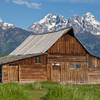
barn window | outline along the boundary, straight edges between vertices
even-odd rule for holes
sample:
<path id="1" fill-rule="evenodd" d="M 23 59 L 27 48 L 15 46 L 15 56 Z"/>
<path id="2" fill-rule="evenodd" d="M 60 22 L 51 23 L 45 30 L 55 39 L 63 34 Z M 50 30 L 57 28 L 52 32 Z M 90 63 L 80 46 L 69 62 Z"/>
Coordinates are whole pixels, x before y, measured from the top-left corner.
<path id="1" fill-rule="evenodd" d="M 70 64 L 70 68 L 73 69 L 74 67 L 74 65 L 72 64 Z"/>
<path id="2" fill-rule="evenodd" d="M 76 68 L 80 68 L 80 64 L 76 64 Z"/>
<path id="3" fill-rule="evenodd" d="M 18 66 L 18 64 L 9 64 L 9 66 Z"/>
<path id="4" fill-rule="evenodd" d="M 40 62 L 40 57 L 35 57 L 35 63 L 39 64 Z"/>

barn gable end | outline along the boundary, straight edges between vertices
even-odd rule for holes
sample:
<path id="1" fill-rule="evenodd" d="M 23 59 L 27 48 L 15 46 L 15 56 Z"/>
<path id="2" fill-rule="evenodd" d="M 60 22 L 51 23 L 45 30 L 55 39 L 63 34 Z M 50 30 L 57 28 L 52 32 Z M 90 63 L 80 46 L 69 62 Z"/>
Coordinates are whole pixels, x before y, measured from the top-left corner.
<path id="1" fill-rule="evenodd" d="M 87 51 L 83 46 L 76 38 L 74 35 L 73 31 L 72 30 L 62 36 L 55 42 L 51 48 L 49 48 L 47 52 L 51 54 L 62 54 L 66 55 L 79 56 L 83 55 L 83 56 L 87 54 L 88 52 Z"/>

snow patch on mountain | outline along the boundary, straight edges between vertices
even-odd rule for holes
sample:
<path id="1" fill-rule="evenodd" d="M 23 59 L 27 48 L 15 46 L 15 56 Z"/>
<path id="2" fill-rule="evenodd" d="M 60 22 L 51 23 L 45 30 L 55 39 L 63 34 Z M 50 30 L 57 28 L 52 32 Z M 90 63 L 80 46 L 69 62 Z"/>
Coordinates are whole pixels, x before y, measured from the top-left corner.
<path id="1" fill-rule="evenodd" d="M 94 15 L 89 12 L 88 12 L 82 16 L 75 15 L 69 18 L 64 18 L 63 16 L 55 14 L 47 14 L 44 18 L 37 22 L 36 22 L 29 27 L 28 30 L 38 34 L 39 33 L 43 33 L 55 31 L 65 28 L 72 26 L 73 27 L 76 34 L 78 33 L 82 33 L 86 31 L 87 32 L 89 32 L 94 35 L 100 35 L 100 22 L 96 21 L 95 17 L 94 16 Z"/>
<path id="2" fill-rule="evenodd" d="M 66 26 L 68 22 L 68 20 L 62 16 L 61 15 L 53 14 L 55 15 L 51 14 L 48 14 L 48 15 L 44 17 L 44 18 L 30 26 L 28 29 L 29 31 L 33 31 L 35 33 L 43 33 L 50 32 L 61 29 L 62 28 L 66 28 Z"/>
<path id="3" fill-rule="evenodd" d="M 89 12 L 87 13 L 83 16 L 84 25 L 87 32 L 90 32 L 95 35 L 100 35 L 100 22 L 99 22 L 95 19 L 94 15 L 93 15 Z"/>
<path id="4" fill-rule="evenodd" d="M 5 22 L 0 18 L 0 28 L 4 30 L 6 30 L 10 28 L 14 28 L 16 27 L 12 24 L 9 24 Z"/>

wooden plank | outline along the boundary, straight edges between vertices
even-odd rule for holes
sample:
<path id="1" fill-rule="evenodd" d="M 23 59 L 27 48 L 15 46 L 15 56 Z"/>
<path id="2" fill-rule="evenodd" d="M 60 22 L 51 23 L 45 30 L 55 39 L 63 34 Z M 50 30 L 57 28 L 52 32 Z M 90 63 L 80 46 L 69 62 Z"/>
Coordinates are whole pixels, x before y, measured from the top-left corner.
<path id="1" fill-rule="evenodd" d="M 57 41 L 48 51 L 48 53 L 53 54 L 58 54 L 56 53 L 63 54 L 76 55 L 86 55 L 87 52 L 86 51 L 78 41 L 77 39 L 76 39 L 72 36 L 68 34 L 66 34 L 59 39 Z M 59 47 L 59 52 L 58 50 Z"/>

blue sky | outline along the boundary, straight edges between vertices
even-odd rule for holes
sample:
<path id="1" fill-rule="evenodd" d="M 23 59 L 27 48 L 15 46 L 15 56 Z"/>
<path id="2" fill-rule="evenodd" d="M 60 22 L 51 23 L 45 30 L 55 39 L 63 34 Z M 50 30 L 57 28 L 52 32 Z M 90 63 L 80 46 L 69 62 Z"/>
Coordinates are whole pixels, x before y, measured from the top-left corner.
<path id="1" fill-rule="evenodd" d="M 1 18 L 6 22 L 13 24 L 18 27 L 25 28 L 29 27 L 30 25 L 39 20 L 49 13 L 54 14 L 59 14 L 67 18 L 73 16 L 75 14 L 77 14 L 81 16 L 85 13 L 87 12 L 91 12 L 96 18 L 96 19 L 100 21 L 100 0 L 0 0 L 0 18 Z"/>

